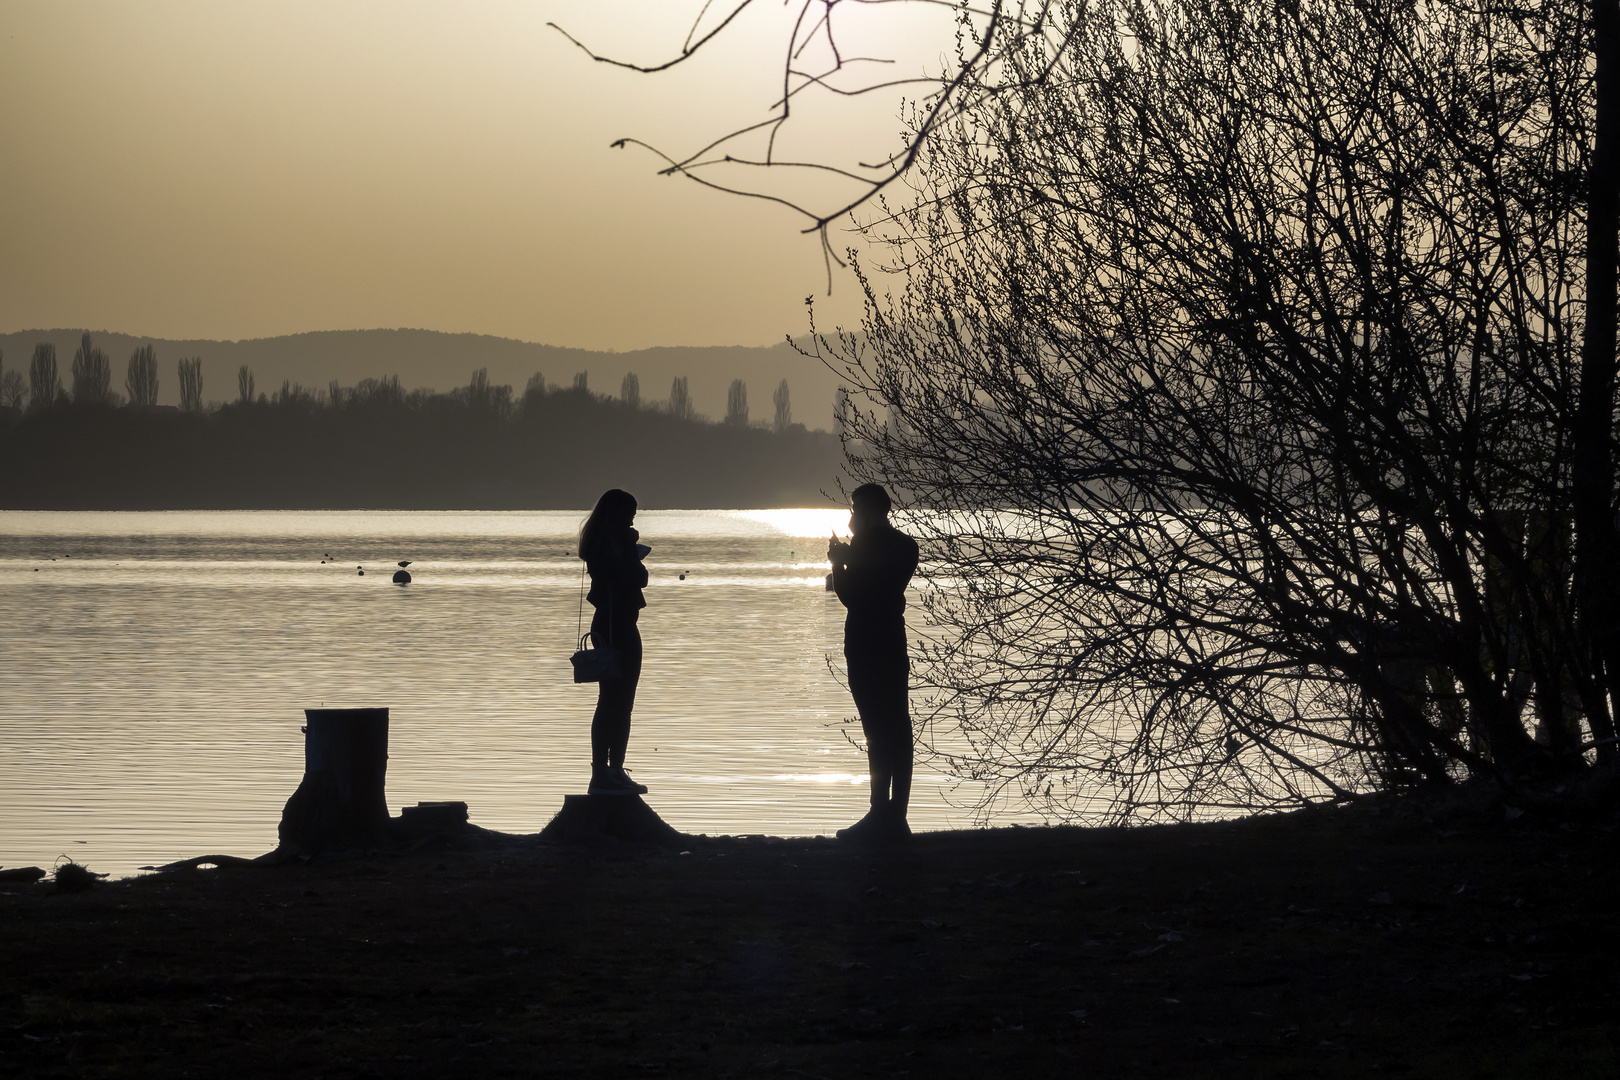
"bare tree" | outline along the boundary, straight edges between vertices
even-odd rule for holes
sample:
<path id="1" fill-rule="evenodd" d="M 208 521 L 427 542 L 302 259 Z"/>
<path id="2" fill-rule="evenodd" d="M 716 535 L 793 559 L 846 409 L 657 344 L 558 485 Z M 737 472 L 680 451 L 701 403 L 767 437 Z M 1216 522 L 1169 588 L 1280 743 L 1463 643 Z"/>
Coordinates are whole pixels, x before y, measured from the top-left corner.
<path id="1" fill-rule="evenodd" d="M 489 381 L 486 368 L 481 368 L 472 372 L 469 385 L 461 390 L 460 394 L 471 409 L 475 412 L 505 417 L 512 412 L 512 387 L 508 385 L 492 385 Z M 397 388 L 397 376 L 393 382 Z"/>
<path id="2" fill-rule="evenodd" d="M 749 420 L 749 414 L 746 383 L 741 379 L 733 379 L 728 388 L 725 423 L 732 426 L 747 427 Z"/>
<path id="3" fill-rule="evenodd" d="M 633 372 L 628 372 L 622 381 L 620 394 L 622 402 L 632 409 L 638 409 L 640 405 L 640 389 L 638 376 Z"/>
<path id="4" fill-rule="evenodd" d="M 200 412 L 202 408 L 202 380 L 201 357 L 180 359 L 177 366 L 180 391 L 180 408 L 186 412 Z"/>
<path id="5" fill-rule="evenodd" d="M 149 344 L 133 349 L 127 368 L 125 384 L 130 405 L 138 407 L 156 406 L 159 385 L 155 347 Z"/>
<path id="6" fill-rule="evenodd" d="M 392 412 L 406 406 L 411 396 L 404 391 L 397 374 L 378 378 L 360 379 L 353 388 L 343 390 L 341 395 L 343 407 L 381 412 Z M 482 408 L 495 408 L 493 404 L 487 401 L 487 395 L 502 388 L 489 388 L 486 371 L 481 380 L 478 372 L 474 372 L 469 386 L 452 391 L 451 399 L 473 407 L 475 412 L 480 406 L 474 404 L 475 400 L 485 402 Z M 482 387 L 481 392 L 475 392 L 474 387 Z"/>
<path id="7" fill-rule="evenodd" d="M 530 415 L 538 415 L 538 411 L 542 406 L 547 393 L 545 379 L 541 373 L 536 372 L 527 379 L 520 405 L 523 412 Z"/>
<path id="8" fill-rule="evenodd" d="M 3 363 L 0 363 L 0 407 L 20 409 L 26 397 L 26 384 L 19 372 L 12 370 L 3 370 Z M 0 361 L 3 361 L 3 353 L 0 353 Z"/>
<path id="9" fill-rule="evenodd" d="M 313 414 L 320 406 L 319 392 L 313 388 L 306 388 L 285 378 L 282 386 L 272 399 L 272 403 L 278 408 L 308 415 Z"/>
<path id="10" fill-rule="evenodd" d="M 255 375 L 248 365 L 244 364 L 239 367 L 237 375 L 238 383 L 238 402 L 244 405 L 251 405 L 255 397 Z"/>
<path id="11" fill-rule="evenodd" d="M 792 422 L 790 395 L 788 381 L 784 378 L 773 393 L 773 403 L 775 412 L 773 426 L 774 430 L 779 434 L 785 432 Z"/>
<path id="12" fill-rule="evenodd" d="M 572 383 L 572 389 L 577 392 L 582 393 L 588 393 L 588 371 L 575 372 Z"/>
<path id="13" fill-rule="evenodd" d="M 0 375 L 0 405 L 15 409 L 21 409 L 27 398 L 27 384 L 20 372 L 10 368 Z"/>
<path id="14" fill-rule="evenodd" d="M 947 126 L 913 118 L 920 145 L 915 202 L 873 226 L 905 276 L 890 300 L 868 278 L 864 334 L 815 339 L 856 389 L 841 426 L 854 475 L 900 488 L 929 547 L 927 610 L 946 632 L 925 653 L 938 700 L 934 743 L 959 771 L 1068 816 L 1183 817 L 1220 808 L 1281 807 L 1379 784 L 1576 770 L 1614 747 L 1610 701 L 1618 679 L 1584 610 L 1570 544 L 1582 549 L 1578 500 L 1587 201 L 1595 105 L 1583 7 L 1569 0 L 1502 13 L 1443 3 L 1301 1 L 1261 11 L 1229 5 L 1071 3 L 1053 6 L 1050 29 L 993 55 L 1018 94 L 985 94 Z M 1611 531 L 1616 480 L 1611 462 L 1601 488 Z"/>
<path id="15" fill-rule="evenodd" d="M 54 345 L 49 343 L 37 343 L 31 359 L 29 375 L 30 409 L 37 410 L 53 406 L 61 393 Z"/>
<path id="16" fill-rule="evenodd" d="M 111 374 L 110 359 L 104 351 L 93 346 L 90 333 L 82 334 L 80 347 L 76 351 L 71 370 L 73 387 L 72 396 L 75 403 L 83 405 L 109 404 Z"/>
<path id="17" fill-rule="evenodd" d="M 670 394 L 668 408 L 671 415 L 684 420 L 689 420 L 693 418 L 694 412 L 689 393 L 687 376 L 678 376 L 673 379 Z"/>

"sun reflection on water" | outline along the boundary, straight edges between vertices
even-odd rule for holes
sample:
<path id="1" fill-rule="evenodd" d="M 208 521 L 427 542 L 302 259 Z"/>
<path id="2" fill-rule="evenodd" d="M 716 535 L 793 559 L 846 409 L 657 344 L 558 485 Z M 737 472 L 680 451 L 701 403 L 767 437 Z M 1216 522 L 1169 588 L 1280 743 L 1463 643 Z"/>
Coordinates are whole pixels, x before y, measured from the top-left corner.
<path id="1" fill-rule="evenodd" d="M 806 782 L 822 784 L 845 784 L 856 785 L 869 783 L 869 774 L 841 773 L 819 773 L 817 774 L 781 774 L 770 777 L 775 781 L 798 782 Z"/>
<path id="2" fill-rule="evenodd" d="M 807 538 L 825 538 L 835 533 L 846 537 L 849 532 L 849 512 L 847 508 L 788 508 L 738 511 L 734 515 L 744 520 L 754 521 L 768 526 L 787 536 Z"/>

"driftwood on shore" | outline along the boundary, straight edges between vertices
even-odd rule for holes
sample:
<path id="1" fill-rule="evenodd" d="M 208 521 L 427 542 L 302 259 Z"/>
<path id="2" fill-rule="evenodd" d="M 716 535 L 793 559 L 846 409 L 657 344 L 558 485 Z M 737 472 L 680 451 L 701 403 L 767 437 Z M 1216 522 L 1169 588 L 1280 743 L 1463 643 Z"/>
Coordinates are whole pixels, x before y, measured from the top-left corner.
<path id="1" fill-rule="evenodd" d="M 223 867 L 272 866 L 305 861 L 295 854 L 285 853 L 279 849 L 253 858 L 224 855 L 203 855 L 159 865 L 150 865 L 138 867 L 143 871 L 170 872 L 201 869 L 207 867 Z"/>

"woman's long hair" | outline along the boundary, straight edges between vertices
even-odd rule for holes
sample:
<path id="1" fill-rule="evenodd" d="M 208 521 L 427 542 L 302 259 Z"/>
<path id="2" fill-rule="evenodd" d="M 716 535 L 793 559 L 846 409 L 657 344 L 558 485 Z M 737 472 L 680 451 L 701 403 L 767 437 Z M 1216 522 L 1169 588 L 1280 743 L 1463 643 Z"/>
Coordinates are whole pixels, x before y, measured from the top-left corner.
<path id="1" fill-rule="evenodd" d="M 599 550 L 607 544 L 614 531 L 629 528 L 637 509 L 637 501 L 633 495 L 623 490 L 615 488 L 608 490 L 601 495 L 594 508 L 581 527 L 577 552 L 580 559 L 588 559 L 588 551 Z"/>

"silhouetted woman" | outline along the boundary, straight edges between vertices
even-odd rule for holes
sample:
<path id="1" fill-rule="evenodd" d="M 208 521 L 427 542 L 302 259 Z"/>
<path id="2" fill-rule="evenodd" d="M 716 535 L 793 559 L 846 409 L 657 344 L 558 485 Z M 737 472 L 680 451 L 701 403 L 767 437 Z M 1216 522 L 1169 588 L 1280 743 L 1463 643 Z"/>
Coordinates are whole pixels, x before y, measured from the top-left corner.
<path id="1" fill-rule="evenodd" d="M 650 549 L 639 544 L 639 535 L 633 526 L 637 503 L 633 495 L 619 489 L 606 490 L 581 528 L 578 555 L 585 562 L 592 583 L 587 598 L 594 609 L 590 630 L 596 647 L 611 646 L 620 653 L 620 677 L 602 680 L 591 730 L 592 776 L 588 790 L 592 794 L 645 794 L 648 788 L 633 781 L 623 767 L 643 652 L 637 621 L 645 602 L 642 591 L 649 578 L 642 560 Z"/>

